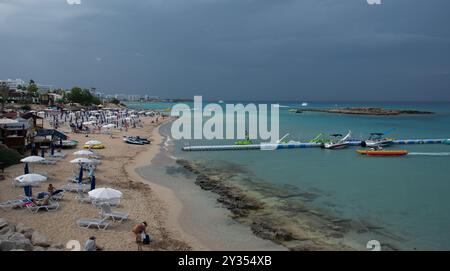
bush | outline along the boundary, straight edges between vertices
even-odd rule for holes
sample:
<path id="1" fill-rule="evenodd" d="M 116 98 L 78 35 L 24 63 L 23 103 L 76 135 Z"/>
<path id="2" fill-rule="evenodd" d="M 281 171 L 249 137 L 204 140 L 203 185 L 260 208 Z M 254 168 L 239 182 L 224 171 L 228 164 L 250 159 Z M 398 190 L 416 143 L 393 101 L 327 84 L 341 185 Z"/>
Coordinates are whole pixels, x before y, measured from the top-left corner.
<path id="1" fill-rule="evenodd" d="M 21 157 L 20 153 L 15 150 L 11 149 L 6 146 L 2 144 L 0 144 L 0 162 L 2 162 L 7 166 L 18 164 L 20 161 Z"/>
<path id="2" fill-rule="evenodd" d="M 26 111 L 30 111 L 31 110 L 31 106 L 29 105 L 24 105 L 20 107 L 20 109 Z"/>

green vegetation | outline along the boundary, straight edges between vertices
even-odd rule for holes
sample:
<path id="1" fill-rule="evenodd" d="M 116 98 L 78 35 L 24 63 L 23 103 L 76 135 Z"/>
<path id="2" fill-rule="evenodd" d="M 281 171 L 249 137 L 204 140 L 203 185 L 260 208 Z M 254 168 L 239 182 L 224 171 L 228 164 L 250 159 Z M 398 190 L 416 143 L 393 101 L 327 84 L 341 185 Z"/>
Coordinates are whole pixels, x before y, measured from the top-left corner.
<path id="1" fill-rule="evenodd" d="M 66 96 L 67 101 L 71 103 L 78 103 L 84 106 L 94 105 L 98 105 L 102 103 L 101 102 L 99 98 L 92 95 L 88 90 L 84 90 L 78 87 L 74 87 Z"/>
<path id="2" fill-rule="evenodd" d="M 37 91 L 38 93 L 38 88 L 35 82 L 31 79 L 27 88 L 28 95 L 29 94 L 33 96 L 36 95 Z"/>
<path id="3" fill-rule="evenodd" d="M 111 100 L 111 103 L 118 105 L 120 104 L 120 101 L 118 99 L 114 98 Z"/>
<path id="4" fill-rule="evenodd" d="M 0 86 L 0 91 L 1 107 L 1 111 L 5 110 L 4 109 L 4 106 L 8 98 L 9 94 L 9 87 L 5 86 Z"/>
<path id="5" fill-rule="evenodd" d="M 15 150 L 11 149 L 6 146 L 2 144 L 0 144 L 0 162 L 2 162 L 7 166 L 8 166 L 20 163 L 21 155 Z"/>
<path id="6" fill-rule="evenodd" d="M 27 104 L 22 106 L 21 105 L 20 109 L 26 111 L 30 111 L 31 110 L 31 106 Z"/>

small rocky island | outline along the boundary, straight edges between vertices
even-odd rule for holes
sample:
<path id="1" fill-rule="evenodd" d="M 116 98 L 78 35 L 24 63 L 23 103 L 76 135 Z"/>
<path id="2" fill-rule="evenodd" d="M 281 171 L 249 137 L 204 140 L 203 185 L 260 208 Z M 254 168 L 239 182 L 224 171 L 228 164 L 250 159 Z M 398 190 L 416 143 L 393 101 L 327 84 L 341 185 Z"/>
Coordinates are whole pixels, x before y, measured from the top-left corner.
<path id="1" fill-rule="evenodd" d="M 423 111 L 413 110 L 397 110 L 393 109 L 373 108 L 352 108 L 349 107 L 345 108 L 341 108 L 321 109 L 303 108 L 290 110 L 295 113 L 312 112 L 319 112 L 339 114 L 347 114 L 364 115 L 385 116 L 408 115 L 415 115 L 434 114 L 434 112 Z"/>

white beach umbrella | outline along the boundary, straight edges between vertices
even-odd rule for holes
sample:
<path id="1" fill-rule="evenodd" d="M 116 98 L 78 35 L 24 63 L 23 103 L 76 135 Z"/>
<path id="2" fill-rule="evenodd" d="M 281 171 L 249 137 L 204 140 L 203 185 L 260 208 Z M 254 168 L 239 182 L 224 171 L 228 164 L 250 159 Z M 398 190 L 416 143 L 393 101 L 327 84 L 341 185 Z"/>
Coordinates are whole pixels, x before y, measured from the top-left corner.
<path id="1" fill-rule="evenodd" d="M 93 162 L 92 160 L 85 158 L 77 158 L 75 159 L 70 161 L 70 163 L 75 163 L 73 164 L 79 163 L 77 164 L 83 163 L 88 164 Z"/>
<path id="2" fill-rule="evenodd" d="M 92 146 L 97 145 L 101 145 L 102 143 L 101 141 L 95 140 L 89 140 L 91 141 L 87 141 L 85 144 L 85 145 Z"/>
<path id="3" fill-rule="evenodd" d="M 16 181 L 23 185 L 28 185 L 40 182 L 46 181 L 47 179 L 48 178 L 39 174 L 26 174 L 15 178 Z"/>
<path id="4" fill-rule="evenodd" d="M 111 188 L 99 188 L 92 190 L 89 192 L 88 193 L 91 198 L 99 200 L 104 200 L 119 199 L 121 198 L 123 194 L 119 191 Z"/>
<path id="5" fill-rule="evenodd" d="M 24 163 L 31 163 L 40 162 L 46 159 L 40 156 L 29 156 L 27 157 L 20 160 L 20 161 Z"/>
<path id="6" fill-rule="evenodd" d="M 81 123 L 86 126 L 92 125 L 96 123 L 93 121 L 89 121 Z"/>
<path id="7" fill-rule="evenodd" d="M 94 155 L 94 153 L 88 150 L 80 150 L 75 152 L 74 151 L 73 155 L 84 156 Z"/>

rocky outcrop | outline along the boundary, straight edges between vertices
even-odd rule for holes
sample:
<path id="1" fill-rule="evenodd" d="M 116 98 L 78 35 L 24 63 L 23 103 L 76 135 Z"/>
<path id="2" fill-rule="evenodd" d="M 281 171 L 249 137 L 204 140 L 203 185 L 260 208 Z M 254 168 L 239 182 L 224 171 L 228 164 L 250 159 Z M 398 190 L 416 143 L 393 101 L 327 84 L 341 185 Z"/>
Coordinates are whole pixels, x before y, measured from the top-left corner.
<path id="1" fill-rule="evenodd" d="M 3 218 L 0 218 L 0 251 L 50 251 L 63 250 L 63 246 L 51 244 L 47 238 L 47 237 L 32 229 L 26 226 L 22 222 L 15 225 Z"/>
<path id="2" fill-rule="evenodd" d="M 195 183 L 205 190 L 211 191 L 219 195 L 218 201 L 231 211 L 235 218 L 238 217 L 244 217 L 248 215 L 250 210 L 255 210 L 262 209 L 263 205 L 255 199 L 245 194 L 236 187 L 229 186 L 224 183 L 220 178 L 216 178 L 202 173 L 187 161 L 185 160 L 177 160 L 177 163 L 182 166 L 186 169 L 193 173 L 197 175 Z"/>
<path id="3" fill-rule="evenodd" d="M 374 108 L 343 108 L 321 109 L 310 109 L 312 108 L 305 109 L 297 109 L 293 112 L 299 113 L 306 112 L 322 112 L 326 113 L 345 114 L 368 115 L 386 116 L 405 115 L 411 115 L 434 114 L 433 112 L 413 110 L 396 110 L 392 109 Z"/>

